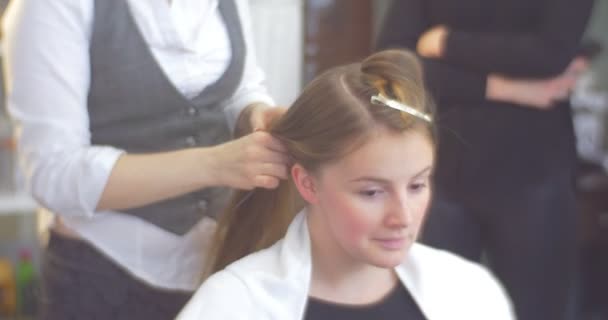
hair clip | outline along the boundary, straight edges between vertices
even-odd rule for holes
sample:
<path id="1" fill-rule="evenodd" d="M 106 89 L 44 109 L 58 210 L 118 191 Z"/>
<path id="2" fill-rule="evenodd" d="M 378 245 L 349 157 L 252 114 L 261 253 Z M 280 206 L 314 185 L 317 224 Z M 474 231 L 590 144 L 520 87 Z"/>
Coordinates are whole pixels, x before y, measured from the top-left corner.
<path id="1" fill-rule="evenodd" d="M 430 115 L 422 112 L 412 107 L 395 100 L 389 99 L 383 96 L 383 95 L 379 93 L 371 97 L 371 104 L 381 104 L 391 108 L 399 110 L 407 113 L 411 115 L 419 118 L 428 122 L 432 122 L 432 119 Z"/>

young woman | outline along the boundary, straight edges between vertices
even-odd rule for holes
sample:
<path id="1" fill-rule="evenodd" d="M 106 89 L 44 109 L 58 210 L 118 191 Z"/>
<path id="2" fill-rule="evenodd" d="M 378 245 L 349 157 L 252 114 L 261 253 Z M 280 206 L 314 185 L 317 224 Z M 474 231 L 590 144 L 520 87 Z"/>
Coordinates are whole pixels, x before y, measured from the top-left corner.
<path id="1" fill-rule="evenodd" d="M 271 134 L 283 142 L 292 158 L 291 178 L 273 191 L 257 189 L 251 194 L 242 193 L 234 199 L 233 205 L 220 221 L 210 273 L 216 272 L 201 287 L 179 316 L 180 320 L 203 319 L 512 319 L 510 304 L 499 284 L 481 267 L 451 254 L 415 243 L 431 198 L 430 178 L 433 172 L 435 140 L 430 104 L 422 84 L 420 67 L 413 55 L 403 51 L 385 51 L 372 55 L 363 62 L 332 69 L 311 83 L 284 116 L 272 125 Z"/>

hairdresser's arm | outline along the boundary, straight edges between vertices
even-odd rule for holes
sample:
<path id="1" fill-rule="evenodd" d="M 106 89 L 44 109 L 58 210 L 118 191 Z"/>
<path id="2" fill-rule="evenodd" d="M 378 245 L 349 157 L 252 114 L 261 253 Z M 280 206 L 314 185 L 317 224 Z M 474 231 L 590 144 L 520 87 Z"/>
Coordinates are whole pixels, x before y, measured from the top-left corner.
<path id="1" fill-rule="evenodd" d="M 229 123 L 234 123 L 229 117 L 237 109 L 238 115 L 234 127 L 235 135 L 240 138 L 217 146 L 205 148 L 196 148 L 154 155 L 124 155 L 117 162 L 98 205 L 98 209 L 122 209 L 142 205 L 194 191 L 202 188 L 214 186 L 226 186 L 238 189 L 251 189 L 256 187 L 275 188 L 281 179 L 287 179 L 287 158 L 285 150 L 279 141 L 266 132 L 271 122 L 281 116 L 287 109 L 268 105 L 273 101 L 268 96 L 262 83 L 263 75 L 257 66 L 252 64 L 244 76 L 243 83 L 232 98 L 227 103 L 225 108 Z M 129 194 L 128 189 L 150 184 L 158 186 L 145 188 L 149 192 L 136 195 Z M 244 109 L 242 104 L 248 105 Z"/>
<path id="2" fill-rule="evenodd" d="M 287 176 L 276 165 L 284 160 L 277 154 L 274 142 L 267 134 L 260 132 L 226 144 L 209 148 L 195 148 L 172 152 L 142 155 L 130 154 L 111 146 L 92 145 L 86 104 L 89 84 L 89 40 L 93 7 L 80 0 L 61 1 L 20 1 L 12 3 L 8 14 L 3 21 L 5 51 L 3 57 L 6 70 L 7 106 L 17 128 L 17 149 L 24 168 L 29 191 L 42 206 L 62 215 L 91 216 L 100 210 L 121 209 L 140 206 L 169 198 L 210 185 L 225 185 L 237 188 L 251 188 L 255 186 L 273 187 L 277 177 Z"/>
<path id="3" fill-rule="evenodd" d="M 433 44 L 427 45 L 428 50 L 419 51 L 423 56 L 431 58 L 439 58 L 451 64 L 482 73 L 498 73 L 513 77 L 538 78 L 554 77 L 560 74 L 574 58 L 578 51 L 582 35 L 586 27 L 594 0 L 556 0 L 546 4 L 543 9 L 544 14 L 540 19 L 538 27 L 525 33 L 515 33 L 471 32 L 448 28 L 446 32 L 437 31 L 442 26 L 432 26 L 421 38 L 421 42 L 425 41 L 426 35 L 435 38 L 432 42 L 445 42 L 442 44 Z"/>
<path id="4" fill-rule="evenodd" d="M 210 186 L 227 186 L 240 189 L 251 189 L 256 187 L 271 188 L 278 186 L 279 180 L 287 178 L 287 158 L 280 143 L 268 133 L 260 131 L 214 147 L 187 149 L 173 152 L 145 155 L 123 154 L 114 165 L 98 205 L 98 210 L 111 209 L 121 209 L 143 205 L 169 198 Z"/>
<path id="5" fill-rule="evenodd" d="M 239 189 L 251 189 L 256 187 L 271 188 L 278 186 L 280 179 L 287 179 L 287 158 L 285 150 L 279 141 L 264 131 L 285 112 L 285 108 L 270 105 L 274 103 L 267 93 L 262 72 L 255 61 L 255 57 L 251 49 L 247 57 L 243 80 L 234 95 L 224 103 L 224 109 L 228 122 L 234 129 L 235 135 L 240 138 L 214 147 L 189 149 L 154 155 L 125 155 L 117 161 L 97 208 L 119 209 L 142 205 L 176 196 L 210 186 L 226 186 Z M 141 185 L 148 186 L 143 193 L 136 195 L 127 192 Z"/>
<path id="6" fill-rule="evenodd" d="M 485 99 L 487 74 L 475 72 L 434 59 L 421 57 L 425 73 L 425 81 L 433 96 L 440 104 L 442 100 L 454 102 L 477 102 Z M 423 4 L 423 0 L 401 0 L 393 2 L 386 15 L 383 26 L 377 40 L 377 49 L 400 48 L 407 48 L 415 53 L 419 38 L 431 26 L 425 18 L 426 14 Z M 468 105 L 467 103 L 461 105 Z"/>
<path id="7" fill-rule="evenodd" d="M 68 215 L 92 215 L 114 163 L 124 151 L 108 146 L 91 146 L 90 139 L 89 122 L 86 105 L 90 73 L 88 52 L 93 12 L 91 3 L 73 0 L 59 1 L 23 1 L 11 2 L 3 19 L 3 60 L 6 78 L 7 109 L 16 127 L 17 151 L 24 173 L 28 190 L 39 204 L 55 212 Z"/>
<path id="8" fill-rule="evenodd" d="M 239 137 L 252 132 L 263 130 L 265 131 L 269 129 L 274 121 L 279 119 L 288 109 L 284 107 L 272 106 L 262 103 L 253 103 L 246 107 L 241 113 L 236 123 L 235 132 L 235 136 Z"/>

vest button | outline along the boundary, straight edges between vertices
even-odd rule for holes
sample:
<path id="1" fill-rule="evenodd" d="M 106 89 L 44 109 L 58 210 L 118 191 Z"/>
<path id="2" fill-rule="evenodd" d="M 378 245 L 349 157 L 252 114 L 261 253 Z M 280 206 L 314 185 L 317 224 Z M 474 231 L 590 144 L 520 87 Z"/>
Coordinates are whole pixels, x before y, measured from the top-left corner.
<path id="1" fill-rule="evenodd" d="M 208 202 L 205 200 L 199 200 L 197 203 L 197 207 L 200 211 L 205 212 L 206 212 L 208 206 Z"/>
<path id="2" fill-rule="evenodd" d="M 193 147 L 197 145 L 196 140 L 194 136 L 190 136 L 185 139 L 185 141 L 186 145 L 190 147 Z"/>
<path id="3" fill-rule="evenodd" d="M 197 109 L 194 107 L 189 107 L 187 110 L 188 115 L 189 115 L 193 116 L 197 114 Z"/>

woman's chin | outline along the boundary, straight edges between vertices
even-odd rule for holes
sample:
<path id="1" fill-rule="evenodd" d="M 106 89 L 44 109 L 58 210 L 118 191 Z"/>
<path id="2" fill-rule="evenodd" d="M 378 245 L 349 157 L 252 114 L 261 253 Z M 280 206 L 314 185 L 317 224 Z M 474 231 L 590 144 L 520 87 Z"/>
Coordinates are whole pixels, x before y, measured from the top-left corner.
<path id="1" fill-rule="evenodd" d="M 403 263 L 407 252 L 406 250 L 400 250 L 402 251 L 384 252 L 380 253 L 368 259 L 368 263 L 377 267 L 382 268 L 394 268 Z"/>

